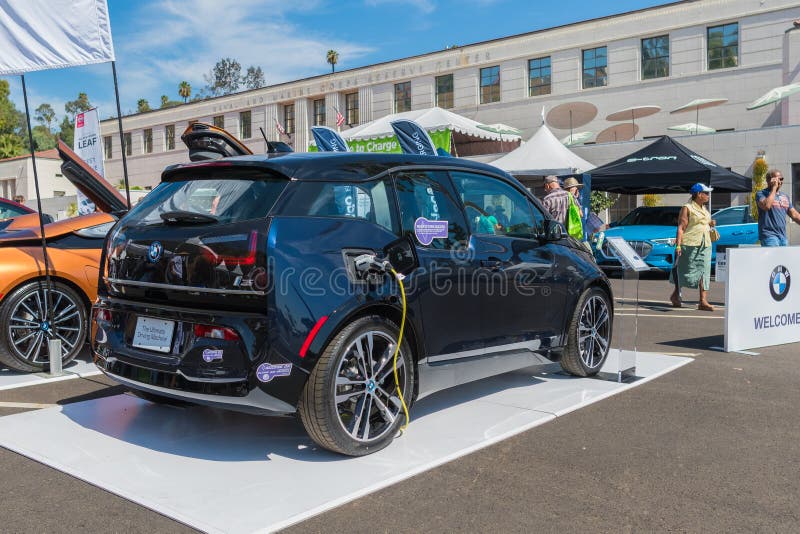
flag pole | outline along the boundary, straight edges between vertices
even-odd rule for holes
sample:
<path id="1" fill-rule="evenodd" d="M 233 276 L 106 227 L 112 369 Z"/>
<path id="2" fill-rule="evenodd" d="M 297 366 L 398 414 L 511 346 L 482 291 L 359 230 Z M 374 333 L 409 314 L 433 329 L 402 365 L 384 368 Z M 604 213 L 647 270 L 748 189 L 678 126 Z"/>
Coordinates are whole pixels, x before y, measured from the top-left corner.
<path id="1" fill-rule="evenodd" d="M 121 114 L 120 97 L 119 95 L 117 73 L 116 72 L 115 61 L 111 61 L 116 102 L 118 126 L 119 132 L 122 160 L 124 177 L 124 182 L 128 209 L 131 209 L 131 205 L 129 183 L 126 155 L 126 151 Z"/>
<path id="2" fill-rule="evenodd" d="M 46 286 L 44 300 L 46 307 L 45 317 L 41 318 L 43 322 L 50 324 L 41 327 L 45 333 L 49 334 L 49 325 L 51 325 L 53 320 L 52 299 L 52 286 L 44 225 L 44 216 L 42 208 L 38 174 L 35 156 L 35 147 L 32 133 L 26 85 L 24 73 L 21 78 L 28 133 L 34 178 L 34 182 L 37 201 L 37 206 L 39 217 L 39 225 L 41 237 L 41 244 L 45 274 Z"/>

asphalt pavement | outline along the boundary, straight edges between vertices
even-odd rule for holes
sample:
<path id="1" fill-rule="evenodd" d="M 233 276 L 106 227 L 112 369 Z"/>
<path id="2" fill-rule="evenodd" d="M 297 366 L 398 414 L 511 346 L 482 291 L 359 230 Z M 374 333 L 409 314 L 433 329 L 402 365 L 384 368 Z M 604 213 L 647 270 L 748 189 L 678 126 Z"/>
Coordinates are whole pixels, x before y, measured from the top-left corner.
<path id="1" fill-rule="evenodd" d="M 799 353 L 797 344 L 753 350 L 758 355 L 730 354 L 709 349 L 723 344 L 723 287 L 712 283 L 710 300 L 719 306 L 715 312 L 696 311 L 696 293 L 684 290 L 685 308 L 673 310 L 668 303 L 669 283 L 652 276 L 639 283 L 638 350 L 694 357 L 694 362 L 646 384 L 558 418 L 553 421 L 291 527 L 288 532 L 450 532 L 454 531 L 539 532 L 633 532 L 638 531 L 723 532 L 796 532 L 800 530 L 800 422 Z M 0 532 L 193 532 L 189 528 L 159 514 L 0 447 Z M 100 376 L 0 391 L 0 415 L 119 394 L 123 389 Z M 632 321 L 631 310 L 621 307 L 616 321 Z M 622 280 L 612 280 L 619 297 Z"/>

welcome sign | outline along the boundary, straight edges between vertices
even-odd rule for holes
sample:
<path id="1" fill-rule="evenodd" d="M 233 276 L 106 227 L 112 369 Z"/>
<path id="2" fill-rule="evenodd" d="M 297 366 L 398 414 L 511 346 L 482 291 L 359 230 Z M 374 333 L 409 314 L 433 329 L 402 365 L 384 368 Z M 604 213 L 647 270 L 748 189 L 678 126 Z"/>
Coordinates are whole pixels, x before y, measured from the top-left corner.
<path id="1" fill-rule="evenodd" d="M 800 342 L 800 247 L 748 248 L 727 249 L 728 266 L 726 293 L 725 334 L 725 351 L 731 351 Z"/>

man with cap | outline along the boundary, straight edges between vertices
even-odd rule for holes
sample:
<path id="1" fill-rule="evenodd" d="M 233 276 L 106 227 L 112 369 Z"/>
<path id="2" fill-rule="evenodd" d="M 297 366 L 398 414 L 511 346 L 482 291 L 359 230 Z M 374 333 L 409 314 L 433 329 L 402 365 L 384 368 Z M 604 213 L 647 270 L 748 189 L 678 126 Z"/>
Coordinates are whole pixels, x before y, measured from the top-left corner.
<path id="1" fill-rule="evenodd" d="M 779 191 L 783 183 L 783 177 L 781 171 L 772 168 L 766 175 L 768 187 L 756 193 L 756 199 L 758 210 L 758 225 L 759 239 L 762 246 L 788 246 L 786 231 L 786 216 L 791 217 L 796 223 L 800 224 L 800 214 L 793 206 L 787 194 Z"/>
<path id="2" fill-rule="evenodd" d="M 570 193 L 560 187 L 558 177 L 551 175 L 544 178 L 544 189 L 546 194 L 542 201 L 543 206 L 548 211 L 552 218 L 566 226 L 567 213 L 570 205 Z"/>

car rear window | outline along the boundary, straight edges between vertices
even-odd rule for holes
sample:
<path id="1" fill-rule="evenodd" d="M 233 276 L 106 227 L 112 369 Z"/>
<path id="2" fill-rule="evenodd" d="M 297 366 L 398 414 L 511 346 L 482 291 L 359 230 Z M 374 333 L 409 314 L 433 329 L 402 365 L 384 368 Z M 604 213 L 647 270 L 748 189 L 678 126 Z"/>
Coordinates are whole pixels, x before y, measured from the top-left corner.
<path id="1" fill-rule="evenodd" d="M 394 233 L 398 233 L 398 227 L 392 207 L 389 185 L 386 180 L 376 180 L 368 182 L 357 183 L 339 182 L 296 182 L 281 209 L 281 215 L 296 216 L 338 217 L 361 219 L 377 224 Z"/>
<path id="2" fill-rule="evenodd" d="M 235 177 L 192 179 L 188 177 L 184 180 L 168 182 L 162 182 L 133 209 L 128 217 L 129 220 L 135 220 L 137 224 L 156 224 L 162 222 L 161 214 L 173 211 L 180 211 L 214 216 L 220 223 L 226 223 L 266 217 L 288 182 L 281 179 L 239 179 Z"/>

